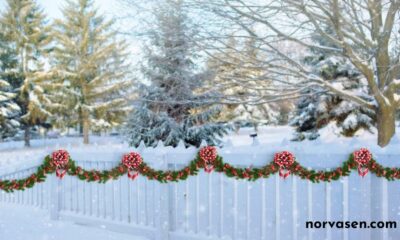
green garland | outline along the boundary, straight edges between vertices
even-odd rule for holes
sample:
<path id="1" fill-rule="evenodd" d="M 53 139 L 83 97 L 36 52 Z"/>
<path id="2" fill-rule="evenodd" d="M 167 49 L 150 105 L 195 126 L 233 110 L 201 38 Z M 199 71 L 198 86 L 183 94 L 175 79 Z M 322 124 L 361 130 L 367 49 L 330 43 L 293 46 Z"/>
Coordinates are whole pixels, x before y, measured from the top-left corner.
<path id="1" fill-rule="evenodd" d="M 131 171 L 134 171 L 150 180 L 156 180 L 162 183 L 184 181 L 190 176 L 196 176 L 201 168 L 207 170 L 207 167 L 213 167 L 208 172 L 214 170 L 219 173 L 223 173 L 228 177 L 238 179 L 244 179 L 250 181 L 255 181 L 261 178 L 267 178 L 283 169 L 291 174 L 310 181 L 314 183 L 323 182 L 329 182 L 337 180 L 344 176 L 349 176 L 352 170 L 360 169 L 360 163 L 354 159 L 355 153 L 351 154 L 347 161 L 343 162 L 342 166 L 330 171 L 323 171 L 309 170 L 302 166 L 293 157 L 293 161 L 288 165 L 283 167 L 276 159 L 281 153 L 276 153 L 274 161 L 262 167 L 258 168 L 251 167 L 245 168 L 238 168 L 224 162 L 222 157 L 216 154 L 215 148 L 211 147 L 204 147 L 197 155 L 187 166 L 179 170 L 172 171 L 168 170 L 165 171 L 153 169 L 140 159 L 140 163 L 137 168 L 132 169 L 122 162 L 115 167 L 109 170 L 86 170 L 79 166 L 67 155 L 67 163 L 62 169 L 70 176 L 75 176 L 79 179 L 88 182 L 92 182 L 105 183 L 110 180 L 115 180 Z M 37 171 L 26 178 L 10 180 L 0 180 L 0 189 L 9 192 L 31 188 L 37 183 L 44 182 L 47 175 L 52 174 L 58 171 L 58 167 L 55 163 L 54 157 L 46 156 L 42 165 L 38 167 Z M 372 157 L 362 166 L 367 172 L 369 171 L 379 177 L 383 177 L 390 181 L 396 179 L 400 179 L 400 168 L 392 168 L 384 167 L 378 163 Z M 214 156 L 208 159 L 202 155 L 202 150 L 210 150 L 215 151 Z M 64 175 L 58 175 L 61 179 Z M 287 154 L 291 155 L 291 153 L 285 152 Z M 136 152 L 135 154 L 140 157 Z"/>

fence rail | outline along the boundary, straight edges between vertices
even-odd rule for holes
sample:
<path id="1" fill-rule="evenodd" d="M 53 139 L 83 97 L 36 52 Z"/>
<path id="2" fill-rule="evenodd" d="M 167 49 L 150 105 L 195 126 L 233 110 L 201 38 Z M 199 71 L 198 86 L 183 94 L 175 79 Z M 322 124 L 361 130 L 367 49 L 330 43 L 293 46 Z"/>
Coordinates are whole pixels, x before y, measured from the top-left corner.
<path id="1" fill-rule="evenodd" d="M 223 174 L 207 173 L 202 172 L 197 176 L 191 177 L 185 182 L 163 184 L 140 177 L 133 181 L 125 177 L 102 184 L 80 181 L 74 177 L 66 176 L 62 181 L 53 176 L 45 182 L 23 192 L 0 193 L 0 202 L 28 205 L 48 209 L 53 219 L 66 219 L 89 225 L 104 225 L 110 229 L 145 236 L 151 239 L 200 239 L 243 239 L 250 240 L 281 239 L 306 240 L 319 239 L 400 239 L 400 228 L 392 229 L 306 229 L 306 221 L 400 221 L 400 183 L 387 181 L 369 174 L 363 178 L 355 174 L 336 182 L 315 184 L 292 176 L 283 181 L 277 174 L 267 179 L 251 182 L 226 178 Z M 116 147 L 98 146 L 93 148 L 75 148 L 67 149 L 77 164 L 89 169 L 110 169 L 118 164 L 123 154 L 133 150 L 125 147 Z M 193 159 L 198 149 L 178 147 L 174 149 L 160 146 L 154 149 L 144 148 L 138 149 L 146 162 L 154 168 L 163 169 L 179 169 Z M 238 166 L 260 166 L 272 160 L 273 153 L 283 149 L 275 147 L 249 146 L 245 147 L 226 147 L 218 151 L 225 161 Z M 314 169 L 327 169 L 336 167 L 346 160 L 350 151 L 337 153 L 309 152 L 284 147 L 294 152 L 299 162 Z M 43 151 L 31 157 L 30 164 L 17 167 L 0 169 L 0 179 L 20 178 L 33 173 L 46 153 Z M 385 165 L 395 165 L 399 155 L 382 152 L 375 156 L 379 162 Z"/>

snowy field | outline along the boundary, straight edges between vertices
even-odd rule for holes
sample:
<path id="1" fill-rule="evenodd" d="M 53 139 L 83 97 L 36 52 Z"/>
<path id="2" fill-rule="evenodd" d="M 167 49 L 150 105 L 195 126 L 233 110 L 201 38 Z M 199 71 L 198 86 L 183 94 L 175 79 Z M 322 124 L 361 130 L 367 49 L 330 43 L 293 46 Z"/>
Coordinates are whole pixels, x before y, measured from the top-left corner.
<path id="1" fill-rule="evenodd" d="M 76 240 L 80 239 L 90 240 L 94 239 L 97 240 L 147 240 L 144 238 L 110 231 L 101 227 L 92 227 L 79 225 L 66 221 L 51 221 L 46 211 L 30 207 L 18 205 L 19 206 L 0 203 L 0 239 L 3 240 Z"/>
<path id="2" fill-rule="evenodd" d="M 333 153 L 342 152 L 352 152 L 355 148 L 362 147 L 367 147 L 375 153 L 400 153 L 400 127 L 397 128 L 397 132 L 388 146 L 383 149 L 376 145 L 376 135 L 370 132 L 362 131 L 352 138 L 341 137 L 333 123 L 320 131 L 320 137 L 313 141 L 306 140 L 299 142 L 295 142 L 291 141 L 294 132 L 292 127 L 284 126 L 265 126 L 258 129 L 258 135 L 256 140 L 260 146 L 267 146 L 271 148 L 275 148 L 277 151 L 286 149 L 304 152 L 329 152 Z M 22 141 L 14 142 L 6 142 L 0 143 L 0 168 L 15 163 L 15 161 L 22 162 L 30 161 L 29 156 L 36 155 L 46 155 L 56 149 L 62 148 L 67 150 L 72 148 L 81 150 L 106 147 L 109 148 L 129 148 L 128 143 L 120 136 L 91 136 L 91 144 L 87 145 L 82 145 L 83 139 L 78 137 L 62 137 L 55 139 L 37 139 L 31 141 L 32 148 L 25 148 Z M 232 132 L 222 139 L 224 146 L 248 146 L 253 144 L 253 139 L 248 135 L 255 132 L 253 128 L 241 128 L 238 133 Z"/>
<path id="3" fill-rule="evenodd" d="M 326 144 L 354 143 L 359 142 L 371 146 L 376 145 L 376 134 L 360 130 L 355 137 L 350 138 L 341 136 L 333 122 L 331 124 L 320 130 L 320 137 L 313 141 L 306 140 L 301 142 L 293 142 L 289 140 L 292 139 L 294 131 L 292 127 L 286 126 L 264 126 L 259 128 L 257 134 L 258 134 L 257 139 L 260 144 L 277 144 L 288 143 L 296 145 L 300 144 L 300 145 L 309 143 Z M 47 148 L 68 147 L 89 147 L 82 144 L 83 140 L 81 137 L 62 137 L 54 139 L 39 139 L 31 140 L 32 147 L 28 149 L 24 148 L 24 141 L 4 142 L 0 143 L 0 153 L 15 151 L 28 151 Z M 238 133 L 232 131 L 222 139 L 225 144 L 232 144 L 236 146 L 250 145 L 252 144 L 252 140 L 249 135 L 255 132 L 253 128 L 241 128 Z M 90 138 L 91 146 L 104 145 L 119 147 L 117 146 L 127 146 L 125 139 L 121 136 L 91 136 Z M 388 147 L 400 144 L 400 127 L 397 127 L 396 135 L 393 138 Z M 399 122 L 397 125 L 400 126 Z"/>

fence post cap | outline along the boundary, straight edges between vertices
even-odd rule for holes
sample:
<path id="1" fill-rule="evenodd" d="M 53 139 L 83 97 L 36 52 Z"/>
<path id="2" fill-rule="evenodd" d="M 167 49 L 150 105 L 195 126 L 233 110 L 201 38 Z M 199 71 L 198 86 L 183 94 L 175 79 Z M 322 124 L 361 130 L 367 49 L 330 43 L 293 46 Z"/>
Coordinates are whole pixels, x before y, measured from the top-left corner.
<path id="1" fill-rule="evenodd" d="M 157 148 L 163 148 L 164 147 L 164 143 L 162 141 L 158 141 L 156 147 Z"/>
<path id="2" fill-rule="evenodd" d="M 144 141 L 143 140 L 139 143 L 138 150 L 142 150 L 146 147 Z"/>
<path id="3" fill-rule="evenodd" d="M 225 147 L 229 147 L 233 146 L 232 140 L 230 139 L 228 139 L 224 144 Z"/>
<path id="4" fill-rule="evenodd" d="M 201 142 L 200 147 L 204 147 L 207 146 L 207 142 L 203 139 Z"/>
<path id="5" fill-rule="evenodd" d="M 179 148 L 184 149 L 185 147 L 185 145 L 182 139 L 181 140 L 180 139 L 176 148 Z"/>
<path id="6" fill-rule="evenodd" d="M 281 143 L 281 146 L 288 146 L 289 144 L 289 142 L 287 138 L 284 138 Z"/>
<path id="7" fill-rule="evenodd" d="M 260 145 L 259 141 L 255 136 L 253 139 L 252 146 L 256 146 Z"/>

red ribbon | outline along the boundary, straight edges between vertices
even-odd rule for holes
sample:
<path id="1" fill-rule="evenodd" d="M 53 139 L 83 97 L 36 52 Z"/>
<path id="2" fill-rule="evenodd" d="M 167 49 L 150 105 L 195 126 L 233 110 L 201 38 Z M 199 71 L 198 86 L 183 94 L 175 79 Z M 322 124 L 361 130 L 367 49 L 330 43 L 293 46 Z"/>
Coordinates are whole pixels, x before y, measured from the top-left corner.
<path id="1" fill-rule="evenodd" d="M 61 168 L 57 168 L 56 171 L 56 176 L 61 179 L 66 175 L 67 171 L 66 169 Z"/>
<path id="2" fill-rule="evenodd" d="M 285 179 L 290 175 L 291 171 L 282 167 L 280 167 L 279 172 L 279 176 L 283 178 L 284 179 Z"/>
<path id="3" fill-rule="evenodd" d="M 205 172 L 210 173 L 214 170 L 214 166 L 210 164 L 207 164 L 204 168 Z"/>
<path id="4" fill-rule="evenodd" d="M 136 171 L 132 170 L 128 170 L 128 178 L 133 179 L 131 180 L 135 180 L 138 176 L 140 174 Z"/>
<path id="5" fill-rule="evenodd" d="M 361 177 L 362 177 L 366 176 L 369 171 L 367 167 L 363 167 L 362 165 L 358 165 L 358 172 Z"/>

